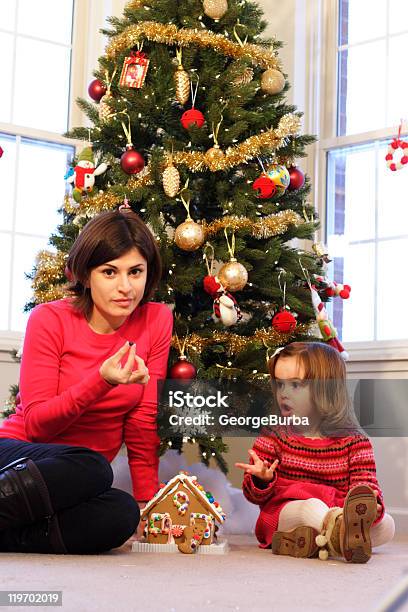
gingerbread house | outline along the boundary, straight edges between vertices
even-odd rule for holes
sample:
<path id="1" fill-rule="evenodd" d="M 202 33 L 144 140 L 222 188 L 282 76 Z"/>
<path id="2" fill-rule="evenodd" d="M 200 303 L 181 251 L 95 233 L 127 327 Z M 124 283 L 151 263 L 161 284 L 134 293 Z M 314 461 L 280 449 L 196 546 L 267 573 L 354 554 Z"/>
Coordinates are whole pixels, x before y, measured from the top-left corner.
<path id="1" fill-rule="evenodd" d="M 178 544 L 183 541 L 185 528 L 193 526 L 204 528 L 204 534 L 200 545 L 210 545 L 214 543 L 216 528 L 216 521 L 223 523 L 226 517 L 220 505 L 214 499 L 211 493 L 205 491 L 203 486 L 199 484 L 196 477 L 180 473 L 163 485 L 145 507 L 140 518 L 147 521 L 145 532 L 146 541 L 151 544 Z"/>

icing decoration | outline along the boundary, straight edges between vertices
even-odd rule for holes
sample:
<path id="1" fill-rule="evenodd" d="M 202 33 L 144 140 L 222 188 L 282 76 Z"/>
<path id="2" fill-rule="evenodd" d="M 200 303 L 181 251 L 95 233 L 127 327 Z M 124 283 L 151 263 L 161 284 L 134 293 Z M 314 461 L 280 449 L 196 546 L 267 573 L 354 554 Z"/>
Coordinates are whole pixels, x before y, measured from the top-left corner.
<path id="1" fill-rule="evenodd" d="M 183 515 L 185 514 L 189 504 L 189 499 L 188 494 L 182 491 L 178 491 L 174 494 L 173 498 L 173 502 L 176 507 L 177 507 L 178 511 L 179 514 Z M 185 501 L 181 502 L 179 501 L 180 499 Z"/>

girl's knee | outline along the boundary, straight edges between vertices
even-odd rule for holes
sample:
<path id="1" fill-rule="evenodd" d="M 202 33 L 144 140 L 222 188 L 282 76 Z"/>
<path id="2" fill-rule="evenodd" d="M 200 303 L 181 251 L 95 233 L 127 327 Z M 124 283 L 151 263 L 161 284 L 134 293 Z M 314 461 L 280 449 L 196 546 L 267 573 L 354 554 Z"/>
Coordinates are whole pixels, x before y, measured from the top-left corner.
<path id="1" fill-rule="evenodd" d="M 392 540 L 395 534 L 395 524 L 394 520 L 390 514 L 385 513 L 381 521 L 372 527 L 370 532 L 372 541 L 372 545 L 375 547 L 380 546 L 389 542 Z"/>

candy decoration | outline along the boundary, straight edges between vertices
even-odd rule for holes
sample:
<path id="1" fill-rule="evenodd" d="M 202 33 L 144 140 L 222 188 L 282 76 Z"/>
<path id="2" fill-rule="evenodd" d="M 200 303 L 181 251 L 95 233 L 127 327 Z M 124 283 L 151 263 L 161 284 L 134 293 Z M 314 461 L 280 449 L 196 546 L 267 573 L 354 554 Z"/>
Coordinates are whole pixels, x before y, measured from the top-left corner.
<path id="1" fill-rule="evenodd" d="M 190 79 L 189 74 L 185 70 L 182 64 L 182 50 L 180 49 L 176 51 L 176 55 L 178 63 L 177 69 L 174 75 L 175 88 L 176 92 L 176 98 L 182 106 L 188 101 L 190 94 Z"/>
<path id="2" fill-rule="evenodd" d="M 203 3 L 204 13 L 209 17 L 217 21 L 225 15 L 228 10 L 228 4 L 227 0 L 204 0 Z"/>
<path id="3" fill-rule="evenodd" d="M 261 79 L 261 90 L 268 94 L 272 95 L 280 93 L 284 89 L 285 83 L 285 79 L 283 75 L 278 69 L 270 68 L 263 73 Z"/>
<path id="4" fill-rule="evenodd" d="M 101 99 L 105 94 L 107 90 L 106 86 L 98 79 L 94 79 L 89 85 L 88 89 L 88 93 L 91 98 L 96 102 L 99 102 Z"/>
<path id="5" fill-rule="evenodd" d="M 173 198 L 176 196 L 179 191 L 180 187 L 180 175 L 178 170 L 173 164 L 171 157 L 169 163 L 163 173 L 163 187 L 164 191 L 168 197 Z"/>
<path id="6" fill-rule="evenodd" d="M 267 175 L 273 182 L 275 184 L 277 195 L 282 196 L 290 184 L 290 176 L 288 171 L 286 167 L 281 165 L 276 164 L 272 164 L 267 170 Z"/>
<path id="7" fill-rule="evenodd" d="M 293 166 L 288 169 L 290 181 L 288 188 L 289 191 L 299 190 L 304 186 L 305 180 L 305 174 L 297 167 Z"/>
<path id="8" fill-rule="evenodd" d="M 178 509 L 178 513 L 182 515 L 184 515 L 186 512 L 188 508 L 190 501 L 188 496 L 186 492 L 180 491 L 178 491 L 174 494 L 173 499 L 173 503 L 176 507 Z"/>
<path id="9" fill-rule="evenodd" d="M 256 197 L 262 199 L 266 199 L 274 196 L 276 192 L 276 188 L 275 184 L 271 178 L 265 174 L 263 174 L 254 181 L 252 187 L 256 192 Z"/>
<path id="10" fill-rule="evenodd" d="M 272 325 L 275 330 L 283 333 L 287 333 L 292 332 L 295 328 L 297 323 L 295 318 L 292 313 L 284 309 L 280 309 L 282 310 L 274 316 L 272 320 Z"/>

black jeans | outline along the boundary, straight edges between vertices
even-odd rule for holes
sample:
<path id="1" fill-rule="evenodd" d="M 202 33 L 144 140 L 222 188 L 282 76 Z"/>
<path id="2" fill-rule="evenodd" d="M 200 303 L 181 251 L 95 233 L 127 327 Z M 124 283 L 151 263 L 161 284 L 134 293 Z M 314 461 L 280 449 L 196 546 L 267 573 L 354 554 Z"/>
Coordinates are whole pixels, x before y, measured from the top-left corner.
<path id="1" fill-rule="evenodd" d="M 136 531 L 140 515 L 138 504 L 130 494 L 112 487 L 113 473 L 110 464 L 103 455 L 88 448 L 46 443 L 31 443 L 0 437 L 0 468 L 23 456 L 33 460 L 40 471 L 48 488 L 53 509 L 57 515 L 62 537 L 69 554 L 88 554 L 104 552 L 120 546 Z M 30 552 L 44 552 L 41 550 L 33 550 Z M 2 551 L 0 532 L 0 552 Z M 32 524 L 34 530 L 37 524 Z"/>

